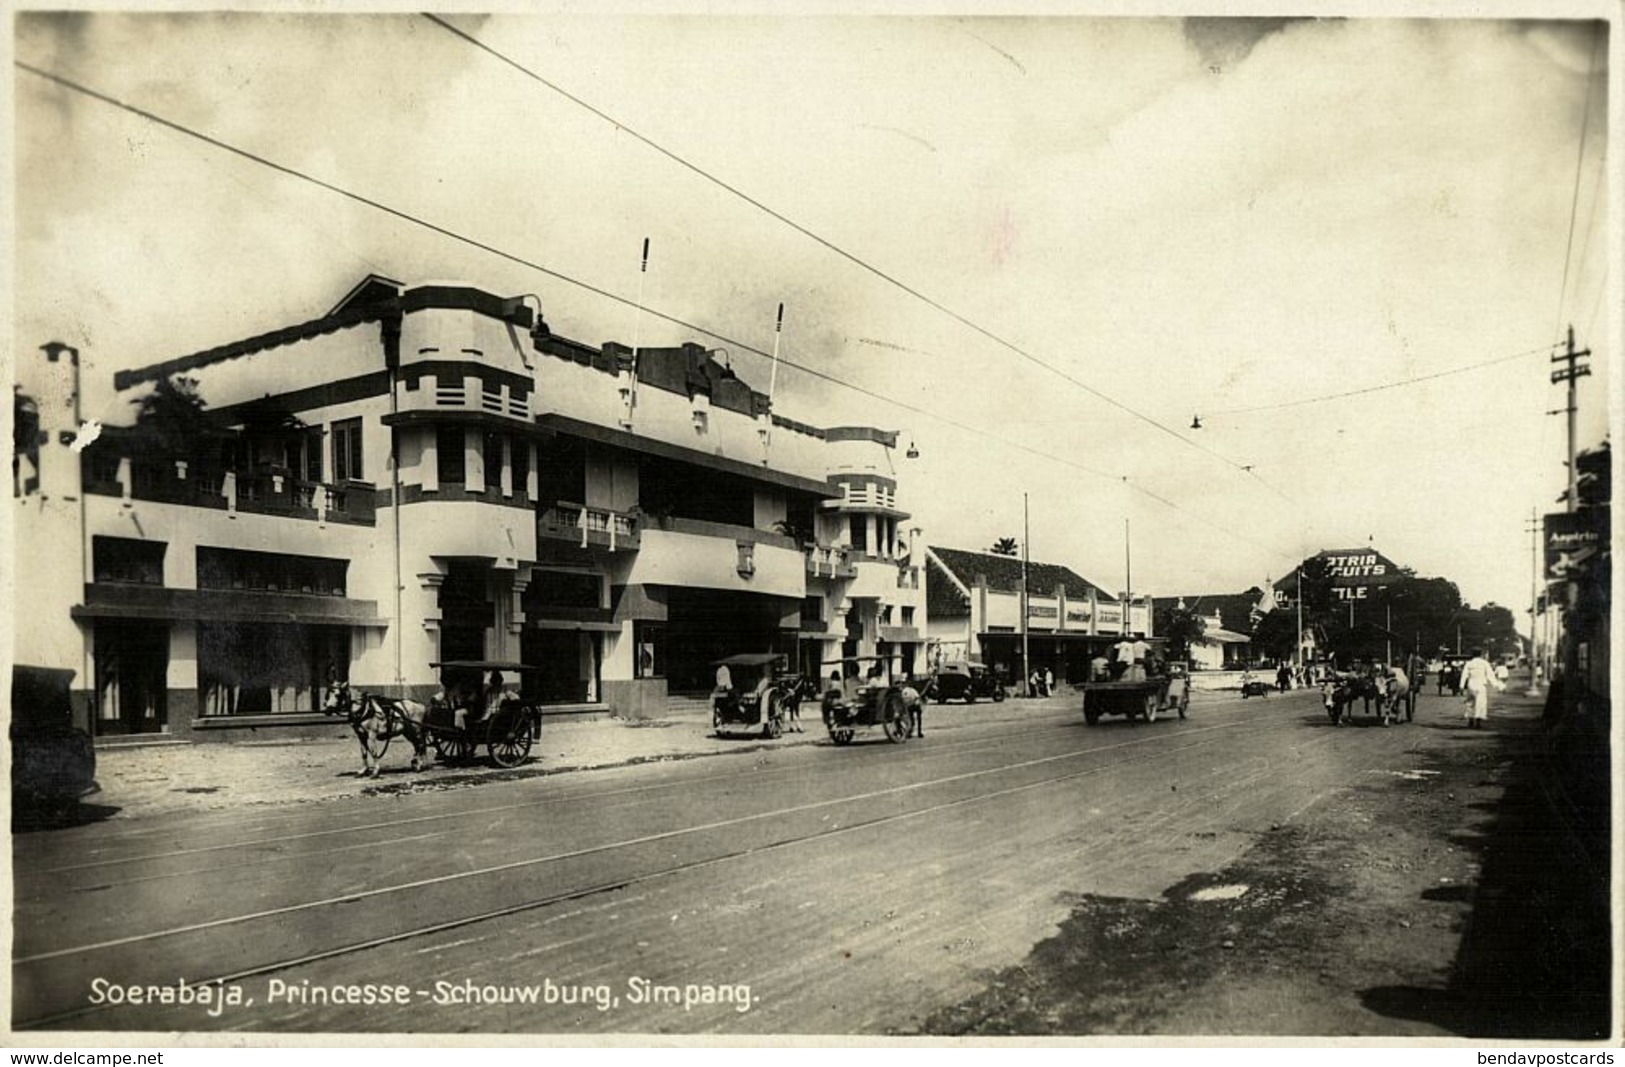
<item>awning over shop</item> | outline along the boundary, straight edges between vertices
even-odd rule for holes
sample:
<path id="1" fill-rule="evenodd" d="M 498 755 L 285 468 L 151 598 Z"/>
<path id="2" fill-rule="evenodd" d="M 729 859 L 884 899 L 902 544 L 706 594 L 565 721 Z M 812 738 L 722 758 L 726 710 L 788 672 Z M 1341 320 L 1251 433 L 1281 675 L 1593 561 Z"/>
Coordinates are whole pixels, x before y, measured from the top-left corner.
<path id="1" fill-rule="evenodd" d="M 550 630 L 576 631 L 610 633 L 620 633 L 622 629 L 621 623 L 568 619 L 528 619 L 525 624 L 526 628 Z"/>
<path id="2" fill-rule="evenodd" d="M 387 628 L 388 620 L 378 616 L 376 602 L 337 597 L 233 590 L 194 590 L 159 587 L 91 584 L 85 585 L 85 603 L 69 609 L 73 618 L 142 619 L 164 621 L 249 622 Z"/>

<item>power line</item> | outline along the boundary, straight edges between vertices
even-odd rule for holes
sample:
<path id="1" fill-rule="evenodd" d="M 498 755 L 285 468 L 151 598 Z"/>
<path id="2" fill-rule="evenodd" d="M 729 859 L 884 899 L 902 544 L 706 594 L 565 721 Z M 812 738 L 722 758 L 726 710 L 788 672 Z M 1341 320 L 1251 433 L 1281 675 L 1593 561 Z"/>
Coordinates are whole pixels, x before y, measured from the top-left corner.
<path id="1" fill-rule="evenodd" d="M 1225 409 L 1206 413 L 1204 417 L 1210 417 L 1279 410 L 1321 403 L 1393 389 L 1481 369 L 1547 352 L 1556 347 L 1556 343 L 1469 365 L 1452 368 L 1446 370 L 1337 393 L 1245 408 Z"/>
<path id="2" fill-rule="evenodd" d="M 135 115 L 157 125 L 416 226 L 628 307 L 639 306 L 636 301 L 435 223 L 212 136 L 56 74 L 19 60 L 14 66 L 61 87 Z M 1025 452 L 1128 487 L 1233 538 L 1289 559 L 1294 556 L 1219 524 L 1152 491 L 1131 482 L 1127 476 L 1113 475 L 1074 460 L 1027 446 L 925 408 L 912 405 L 781 356 L 779 362 L 802 373 L 900 409 Z M 771 354 L 752 345 L 645 305 L 643 312 L 687 330 L 722 342 L 732 348 L 769 359 Z"/>
<path id="3" fill-rule="evenodd" d="M 1057 376 L 1101 400 L 1193 448 L 1213 456 L 1236 470 L 1252 475 L 1246 466 L 1107 394 L 956 311 L 918 289 L 824 237 L 643 134 L 626 123 L 436 15 L 423 12 L 424 18 L 465 42 L 580 107 L 697 176 L 739 198 L 769 216 L 863 270 L 879 278 L 1007 350 Z"/>
<path id="4" fill-rule="evenodd" d="M 1554 333 L 1562 332 L 1563 308 L 1567 293 L 1567 285 L 1572 258 L 1572 251 L 1578 200 L 1593 91 L 1593 75 L 1597 49 L 1601 40 L 1601 32 L 1593 30 L 1592 46 L 1587 63 L 1584 102 L 1575 171 L 1574 187 L 1571 199 L 1571 210 L 1565 254 L 1562 281 L 1560 289 Z"/>

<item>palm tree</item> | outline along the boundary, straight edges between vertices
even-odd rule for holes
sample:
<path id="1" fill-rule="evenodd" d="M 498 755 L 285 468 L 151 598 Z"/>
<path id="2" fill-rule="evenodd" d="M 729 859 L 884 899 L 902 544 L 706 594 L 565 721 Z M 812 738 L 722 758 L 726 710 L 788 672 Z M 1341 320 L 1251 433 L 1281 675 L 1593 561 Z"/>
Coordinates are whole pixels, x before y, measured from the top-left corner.
<path id="1" fill-rule="evenodd" d="M 1016 538 L 1010 537 L 1000 537 L 989 550 L 994 554 L 1013 557 L 1019 554 L 1019 544 Z"/>

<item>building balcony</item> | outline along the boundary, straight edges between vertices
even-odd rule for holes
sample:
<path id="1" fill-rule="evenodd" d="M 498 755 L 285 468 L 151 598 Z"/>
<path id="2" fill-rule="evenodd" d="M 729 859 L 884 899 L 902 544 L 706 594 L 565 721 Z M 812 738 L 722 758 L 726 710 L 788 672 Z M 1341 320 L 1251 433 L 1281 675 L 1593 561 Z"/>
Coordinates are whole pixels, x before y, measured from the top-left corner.
<path id="1" fill-rule="evenodd" d="M 822 501 L 822 509 L 844 512 L 871 512 L 901 519 L 909 518 L 908 514 L 898 509 L 895 490 L 875 484 L 855 488 L 849 484 L 843 486 L 843 495 L 837 499 Z"/>
<path id="2" fill-rule="evenodd" d="M 813 545 L 805 549 L 808 576 L 836 579 L 850 579 L 856 576 L 856 569 L 845 549 L 834 546 Z"/>
<path id="3" fill-rule="evenodd" d="M 372 483 L 352 481 L 337 484 L 309 481 L 271 470 L 253 472 L 223 471 L 176 461 L 135 461 L 124 459 L 105 468 L 100 465 L 86 471 L 84 488 L 87 493 L 121 497 L 127 501 L 145 501 L 309 520 L 373 525 L 375 521 L 376 489 Z"/>
<path id="4" fill-rule="evenodd" d="M 560 501 L 541 509 L 537 522 L 538 539 L 573 542 L 582 546 L 596 546 L 616 550 L 637 550 L 641 540 L 637 517 L 628 513 Z"/>

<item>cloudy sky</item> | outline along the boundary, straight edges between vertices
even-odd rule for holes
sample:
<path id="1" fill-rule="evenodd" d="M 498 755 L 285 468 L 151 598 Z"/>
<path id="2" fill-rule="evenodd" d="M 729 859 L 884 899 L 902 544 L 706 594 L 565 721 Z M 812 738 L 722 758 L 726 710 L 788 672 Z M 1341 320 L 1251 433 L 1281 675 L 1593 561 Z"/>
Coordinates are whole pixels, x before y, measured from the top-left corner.
<path id="1" fill-rule="evenodd" d="M 127 420 L 111 393 L 111 373 L 321 315 L 367 271 L 410 282 L 461 279 L 500 293 L 538 293 L 554 330 L 580 340 L 730 343 L 740 373 L 765 389 L 775 305 L 787 304 L 777 410 L 815 424 L 866 423 L 905 430 L 923 454 L 899 470 L 907 503 L 933 543 L 976 549 L 1022 532 L 1022 493 L 1030 497 L 1031 553 L 1119 589 L 1129 520 L 1137 592 L 1230 592 L 1282 574 L 1313 550 L 1371 544 L 1400 563 L 1457 580 L 1468 600 L 1528 607 L 1530 509 L 1553 510 L 1564 480 L 1563 393 L 1548 383 L 1548 352 L 1572 322 L 1594 370 L 1581 386 L 1581 444 L 1606 434 L 1620 245 L 1605 192 L 1619 44 L 1599 22 L 1110 18 L 1047 15 L 593 16 L 326 16 L 267 13 L 23 15 L 16 24 L 15 342 L 21 352 L 56 338 L 84 349 L 88 415 Z M 524 265 L 277 171 L 61 85 L 43 71 L 532 263 Z M 652 242 L 641 327 L 632 310 L 643 238 Z"/>

